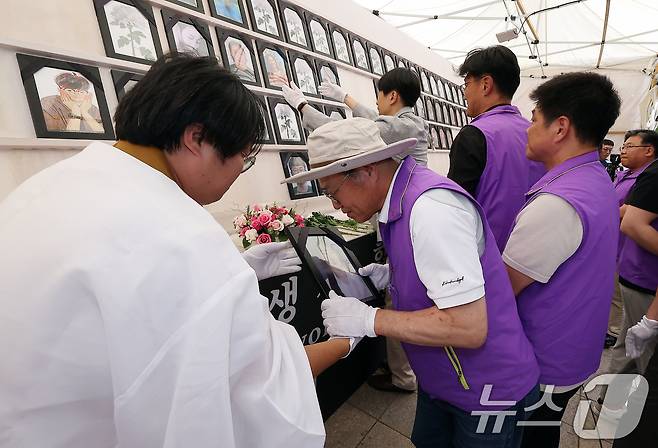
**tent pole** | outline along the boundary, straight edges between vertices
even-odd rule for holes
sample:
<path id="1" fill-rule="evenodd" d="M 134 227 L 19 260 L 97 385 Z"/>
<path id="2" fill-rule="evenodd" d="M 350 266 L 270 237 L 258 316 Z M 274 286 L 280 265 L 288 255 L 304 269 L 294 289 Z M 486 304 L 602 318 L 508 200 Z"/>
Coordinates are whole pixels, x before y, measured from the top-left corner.
<path id="1" fill-rule="evenodd" d="M 596 66 L 597 70 L 600 67 L 606 38 L 608 23 L 610 7 L 610 0 L 606 0 L 606 8 L 604 21 L 602 38 L 600 46 L 600 50 Z"/>

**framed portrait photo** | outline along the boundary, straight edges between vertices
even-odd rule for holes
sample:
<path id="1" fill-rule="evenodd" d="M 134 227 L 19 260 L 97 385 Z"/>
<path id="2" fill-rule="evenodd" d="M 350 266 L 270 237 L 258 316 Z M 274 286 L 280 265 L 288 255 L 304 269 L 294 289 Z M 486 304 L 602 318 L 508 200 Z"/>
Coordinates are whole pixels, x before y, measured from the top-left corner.
<path id="1" fill-rule="evenodd" d="M 372 73 L 382 76 L 385 72 L 384 64 L 381 51 L 376 45 L 368 44 L 367 48 L 372 70 Z"/>
<path id="2" fill-rule="evenodd" d="M 337 68 L 335 64 L 329 63 L 319 59 L 316 59 L 316 71 L 318 78 L 319 83 L 326 82 L 334 84 L 340 85 L 340 80 L 338 74 Z"/>
<path id="3" fill-rule="evenodd" d="M 98 68 L 89 66 L 21 54 L 16 54 L 36 135 L 41 138 L 87 139 L 114 140 L 114 132 Z"/>
<path id="4" fill-rule="evenodd" d="M 325 105 L 324 108 L 324 113 L 329 117 L 335 119 L 346 119 L 347 117 L 346 113 L 344 108 L 336 106 Z"/>
<path id="5" fill-rule="evenodd" d="M 291 74 L 288 59 L 285 51 L 274 45 L 260 41 L 257 41 L 257 48 L 261 67 L 263 71 L 263 78 L 265 86 L 269 88 L 281 90 L 284 85 L 288 85 L 291 79 Z"/>
<path id="6" fill-rule="evenodd" d="M 203 5 L 201 0 L 167 0 L 168 2 L 189 8 L 196 11 L 203 13 L 204 12 Z"/>
<path id="7" fill-rule="evenodd" d="M 350 50 L 350 44 L 347 32 L 338 26 L 332 25 L 330 28 L 330 32 L 331 40 L 333 44 L 335 59 L 348 64 L 352 65 L 352 53 Z"/>
<path id="8" fill-rule="evenodd" d="M 263 120 L 265 124 L 265 134 L 262 139 L 257 143 L 261 144 L 275 144 L 274 134 L 272 128 L 268 105 L 268 100 L 264 95 L 256 94 L 256 95 L 262 106 L 261 111 Z"/>
<path id="9" fill-rule="evenodd" d="M 288 2 L 280 2 L 279 6 L 281 13 L 281 18 L 285 37 L 287 42 L 300 47 L 308 49 L 312 48 L 311 42 L 304 15 L 304 11 L 300 8 Z"/>
<path id="10" fill-rule="evenodd" d="M 400 68 L 409 68 L 409 64 L 407 61 L 400 57 L 398 57 L 397 62 L 397 67 Z"/>
<path id="11" fill-rule="evenodd" d="M 115 70 L 111 70 L 111 75 L 113 82 L 116 94 L 119 101 L 124 97 L 126 93 L 130 91 L 137 83 L 137 82 L 143 78 L 143 75 L 134 73 Z"/>
<path id="12" fill-rule="evenodd" d="M 444 120 L 443 123 L 448 124 L 450 124 L 450 116 L 447 104 L 442 102 L 441 105 L 443 120 Z"/>
<path id="13" fill-rule="evenodd" d="M 433 100 L 429 97 L 424 97 L 425 107 L 427 115 L 427 120 L 430 121 L 434 122 L 436 121 L 436 117 Z"/>
<path id="14" fill-rule="evenodd" d="M 162 53 L 154 16 L 150 5 L 140 0 L 94 0 L 94 5 L 103 43 L 107 56 L 128 61 L 145 64 L 152 64 Z"/>
<path id="15" fill-rule="evenodd" d="M 166 36 L 171 50 L 202 57 L 215 56 L 210 37 L 209 27 L 204 23 L 194 17 L 183 15 L 163 9 L 162 14 Z"/>
<path id="16" fill-rule="evenodd" d="M 441 105 L 439 101 L 435 99 L 432 99 L 433 104 L 434 106 L 436 118 L 436 122 L 441 123 L 445 123 L 442 110 Z"/>
<path id="17" fill-rule="evenodd" d="M 426 93 L 431 93 L 430 85 L 429 84 L 429 79 L 427 75 L 425 70 L 421 69 L 420 72 L 420 76 L 421 86 L 422 90 Z"/>
<path id="18" fill-rule="evenodd" d="M 239 78 L 245 84 L 261 86 L 260 76 L 256 60 L 256 56 L 252 39 L 248 36 L 234 31 L 230 31 L 216 28 L 219 45 L 223 63 L 225 67 Z"/>
<path id="19" fill-rule="evenodd" d="M 391 54 L 387 52 L 384 52 L 383 57 L 385 73 L 396 68 L 395 57 Z"/>
<path id="20" fill-rule="evenodd" d="M 279 19 L 276 2 L 275 0 L 247 0 L 247 4 L 252 25 L 253 30 L 263 34 L 283 40 L 282 28 Z"/>
<path id="21" fill-rule="evenodd" d="M 350 42 L 353 55 L 353 60 L 355 66 L 362 69 L 366 71 L 370 71 L 370 66 L 368 54 L 365 41 L 359 37 L 354 35 L 350 35 Z"/>
<path id="22" fill-rule="evenodd" d="M 208 0 L 208 2 L 212 16 L 221 20 L 247 28 L 248 27 L 247 20 L 242 0 Z"/>
<path id="23" fill-rule="evenodd" d="M 459 124 L 457 116 L 457 112 L 456 107 L 452 106 L 448 109 L 450 109 L 451 122 L 453 126 L 459 126 Z"/>
<path id="24" fill-rule="evenodd" d="M 439 145 L 439 149 L 449 149 L 450 147 L 449 143 L 448 142 L 447 135 L 446 133 L 447 129 L 442 127 L 438 127 Z"/>
<path id="25" fill-rule="evenodd" d="M 318 89 L 319 84 L 314 61 L 310 56 L 290 51 L 289 54 L 291 69 L 296 85 L 307 95 L 315 97 L 320 97 Z"/>
<path id="26" fill-rule="evenodd" d="M 429 75 L 429 80 L 430 88 L 432 95 L 437 96 L 439 96 L 439 94 L 436 79 L 434 75 L 430 74 Z"/>
<path id="27" fill-rule="evenodd" d="M 334 52 L 330 41 L 328 25 L 324 19 L 318 16 L 305 12 L 305 17 L 310 38 L 311 47 L 314 52 L 334 58 Z"/>
<path id="28" fill-rule="evenodd" d="M 444 82 L 442 78 L 438 77 L 437 79 L 438 95 L 440 98 L 446 98 L 445 90 L 445 86 Z"/>
<path id="29" fill-rule="evenodd" d="M 278 144 L 303 145 L 304 141 L 301 122 L 298 114 L 284 99 L 269 97 L 268 100 L 276 140 Z"/>
<path id="30" fill-rule="evenodd" d="M 425 110 L 424 101 L 422 97 L 419 97 L 416 103 L 415 109 L 418 116 L 424 119 L 427 119 L 427 115 Z"/>
<path id="31" fill-rule="evenodd" d="M 430 133 L 431 147 L 434 149 L 441 149 L 440 146 L 440 141 L 438 133 L 438 127 L 436 126 L 430 126 Z"/>
<path id="32" fill-rule="evenodd" d="M 310 171 L 310 166 L 307 152 L 299 152 L 285 151 L 279 153 L 281 160 L 283 170 L 286 178 L 295 175 L 305 172 Z M 317 196 L 319 195 L 318 187 L 316 180 L 306 181 L 296 183 L 287 183 L 290 199 L 299 199 Z"/>
<path id="33" fill-rule="evenodd" d="M 465 126 L 470 123 L 467 115 L 466 110 L 462 109 L 460 113 L 461 113 L 462 117 L 462 122 L 464 123 L 464 127 Z"/>

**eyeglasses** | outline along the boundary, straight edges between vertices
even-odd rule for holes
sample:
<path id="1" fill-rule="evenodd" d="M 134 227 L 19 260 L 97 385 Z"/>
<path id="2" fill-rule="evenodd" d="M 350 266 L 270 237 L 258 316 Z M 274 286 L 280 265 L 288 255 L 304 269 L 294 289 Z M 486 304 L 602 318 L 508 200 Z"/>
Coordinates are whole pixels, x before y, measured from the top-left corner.
<path id="1" fill-rule="evenodd" d="M 627 145 L 625 144 L 621 146 L 621 149 L 627 150 L 627 149 L 643 147 L 648 147 L 652 145 Z"/>
<path id="2" fill-rule="evenodd" d="M 336 189 L 331 193 L 327 192 L 327 190 L 323 189 L 320 192 L 331 200 L 337 202 L 341 202 L 337 200 L 335 196 L 343 185 L 351 175 L 353 173 L 349 172 L 343 177 L 343 178 Z"/>
<path id="3" fill-rule="evenodd" d="M 257 154 L 260 152 L 260 146 L 256 147 L 258 148 L 253 149 L 246 153 L 245 152 L 241 152 L 243 159 L 243 167 L 240 173 L 243 173 L 250 169 L 255 163 Z"/>

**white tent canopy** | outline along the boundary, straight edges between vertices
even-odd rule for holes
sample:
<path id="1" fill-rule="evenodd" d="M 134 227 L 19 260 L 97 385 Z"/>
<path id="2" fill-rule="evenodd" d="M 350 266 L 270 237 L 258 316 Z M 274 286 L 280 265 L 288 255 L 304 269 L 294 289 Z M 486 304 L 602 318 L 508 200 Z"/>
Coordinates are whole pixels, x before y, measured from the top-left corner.
<path id="1" fill-rule="evenodd" d="M 528 34 L 520 33 L 516 38 L 504 43 L 517 54 L 523 75 L 541 76 L 540 62 L 555 71 L 585 70 L 594 68 L 638 71 L 644 69 L 658 53 L 658 3 L 653 0 L 584 0 L 556 9 L 532 15 L 522 27 Z M 460 65 L 469 49 L 499 44 L 495 34 L 508 30 L 518 29 L 527 16 L 538 10 L 571 2 L 568 0 L 354 0 L 360 5 L 378 14 L 384 20 L 400 29 L 456 65 Z"/>

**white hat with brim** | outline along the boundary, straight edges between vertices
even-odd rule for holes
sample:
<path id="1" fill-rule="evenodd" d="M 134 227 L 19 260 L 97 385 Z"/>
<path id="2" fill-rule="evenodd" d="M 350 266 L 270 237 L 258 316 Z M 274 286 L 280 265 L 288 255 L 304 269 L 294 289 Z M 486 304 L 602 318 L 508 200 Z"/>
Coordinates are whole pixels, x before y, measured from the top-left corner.
<path id="1" fill-rule="evenodd" d="M 398 156 L 416 145 L 418 139 L 410 138 L 387 145 L 381 138 L 378 127 L 374 121 L 362 118 L 351 118 L 328 123 L 318 128 L 310 134 L 307 144 L 309 159 L 312 169 L 285 179 L 280 183 L 298 183 L 321 178 L 347 171 Z"/>

